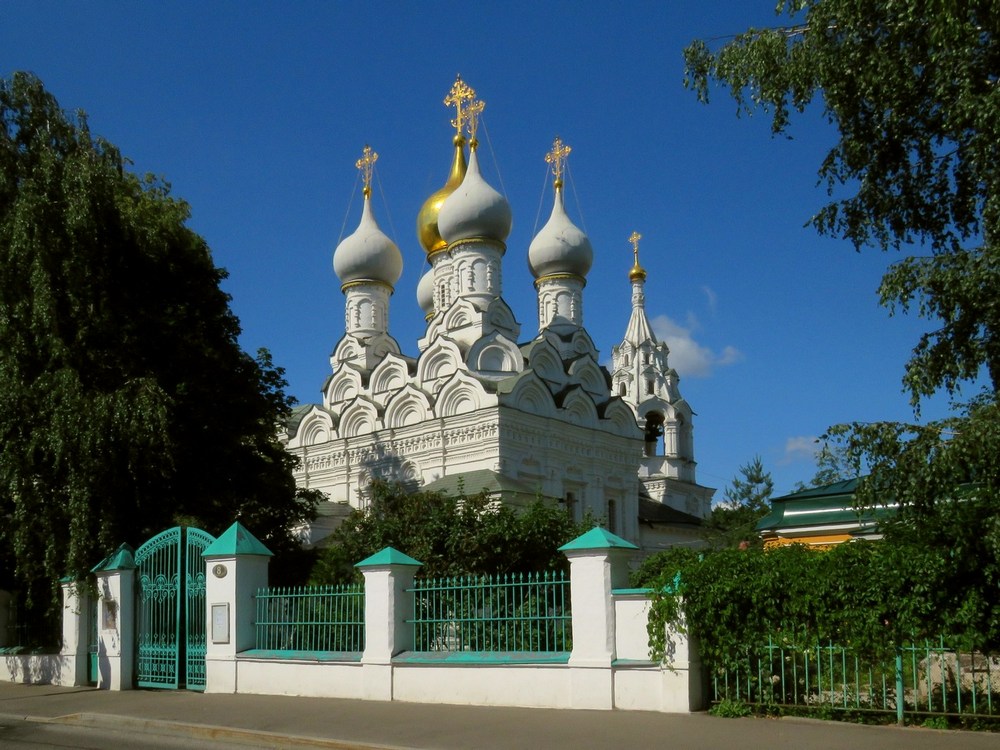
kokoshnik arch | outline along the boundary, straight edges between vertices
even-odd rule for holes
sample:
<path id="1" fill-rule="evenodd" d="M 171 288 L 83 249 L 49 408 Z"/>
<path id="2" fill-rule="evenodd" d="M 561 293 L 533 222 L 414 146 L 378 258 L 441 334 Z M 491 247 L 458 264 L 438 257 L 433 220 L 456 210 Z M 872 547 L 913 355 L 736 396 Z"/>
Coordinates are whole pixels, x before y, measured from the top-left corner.
<path id="1" fill-rule="evenodd" d="M 646 272 L 639 263 L 639 234 L 632 233 L 631 314 L 623 340 L 613 350 L 611 374 L 598 363 L 598 352 L 584 325 L 584 290 L 594 255 L 591 242 L 565 213 L 562 178 L 570 148 L 557 139 L 545 159 L 552 169 L 554 194 L 551 216 L 527 248 L 527 257 L 537 294 L 538 333 L 522 341 L 521 327 L 502 295 L 502 272 L 512 215 L 508 201 L 484 180 L 479 168 L 476 131 L 484 104 L 459 77 L 444 102 L 455 109 L 452 164 L 446 184 L 426 200 L 417 217 L 417 233 L 430 266 L 415 291 L 427 325 L 416 356 L 405 355 L 389 331 L 390 299 L 402 272 L 403 254 L 378 226 L 371 207 L 371 173 L 378 155 L 367 146 L 357 164 L 364 180 L 364 205 L 358 229 L 337 246 L 332 261 L 345 298 L 345 332 L 330 357 L 332 372 L 322 387 L 322 403 L 296 407 L 281 436 L 288 450 L 302 459 L 295 479 L 300 486 L 321 490 L 330 499 L 305 537 L 313 544 L 328 533 L 337 516 L 366 504 L 368 486 L 374 477 L 397 481 L 409 488 L 474 493 L 486 489 L 502 502 L 525 503 L 539 496 L 564 503 L 578 519 L 589 509 L 609 529 L 650 552 L 672 544 L 697 542 L 699 522 L 709 514 L 713 489 L 696 484 L 691 408 L 679 393 L 677 373 L 668 365 L 668 345 L 656 339 L 645 312 Z"/>

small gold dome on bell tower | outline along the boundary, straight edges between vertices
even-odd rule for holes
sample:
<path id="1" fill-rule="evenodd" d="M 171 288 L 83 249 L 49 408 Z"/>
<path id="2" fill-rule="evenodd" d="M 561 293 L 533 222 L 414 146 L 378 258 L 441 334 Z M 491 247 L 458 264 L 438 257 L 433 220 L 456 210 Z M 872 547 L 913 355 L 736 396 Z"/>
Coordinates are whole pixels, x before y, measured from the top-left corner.
<path id="1" fill-rule="evenodd" d="M 634 263 L 629 273 L 630 282 L 645 281 L 647 275 L 645 269 L 639 264 L 638 255 L 638 246 L 642 236 L 637 232 L 633 232 L 629 238 L 629 241 L 632 246 L 634 259 Z"/>
<path id="2" fill-rule="evenodd" d="M 418 214 L 417 221 L 417 233 L 420 243 L 428 255 L 436 252 L 445 248 L 447 243 L 442 239 L 438 229 L 438 216 L 441 208 L 446 199 L 460 186 L 466 174 L 467 166 L 464 151 L 465 138 L 460 134 L 456 134 L 453 139 L 455 152 L 449 176 L 444 186 L 434 193 L 425 201 Z"/>

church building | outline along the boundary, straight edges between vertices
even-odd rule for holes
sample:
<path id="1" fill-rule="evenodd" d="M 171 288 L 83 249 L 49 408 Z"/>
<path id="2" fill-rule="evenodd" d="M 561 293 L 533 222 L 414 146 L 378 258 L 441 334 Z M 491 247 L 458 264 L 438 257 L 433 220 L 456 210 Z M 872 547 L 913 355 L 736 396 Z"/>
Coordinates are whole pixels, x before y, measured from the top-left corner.
<path id="1" fill-rule="evenodd" d="M 613 347 L 611 373 L 599 364 L 599 352 L 584 326 L 585 285 L 595 255 L 588 237 L 569 219 L 564 206 L 562 178 L 570 149 L 558 139 L 546 157 L 554 178 L 551 216 L 526 249 L 537 295 L 537 330 L 525 333 L 503 296 L 503 271 L 512 216 L 508 201 L 484 180 L 479 168 L 476 133 L 483 104 L 459 78 L 444 102 L 456 110 L 450 175 L 444 186 L 426 200 L 417 218 L 418 236 L 430 266 L 415 292 L 427 326 L 412 355 L 404 351 L 390 333 L 390 301 L 402 271 L 402 253 L 377 224 L 371 205 L 371 178 L 377 154 L 367 147 L 357 165 L 364 179 L 364 202 L 359 227 L 336 247 L 332 261 L 344 295 L 345 331 L 330 357 L 332 372 L 322 387 L 322 403 L 297 407 L 281 435 L 287 449 L 302 460 L 295 476 L 299 486 L 321 490 L 328 498 L 307 540 L 315 544 L 349 508 L 365 507 L 370 480 L 383 477 L 409 488 L 473 494 L 485 489 L 501 502 L 523 504 L 539 497 L 563 504 L 579 519 L 588 510 L 610 530 L 651 552 L 673 544 L 697 544 L 699 522 L 709 514 L 713 490 L 696 483 L 691 408 L 679 393 L 677 373 L 668 365 L 668 347 L 654 335 L 645 311 L 646 272 L 639 263 L 639 234 L 631 235 L 634 263 L 627 275 L 631 286 L 631 315 L 622 342 Z"/>

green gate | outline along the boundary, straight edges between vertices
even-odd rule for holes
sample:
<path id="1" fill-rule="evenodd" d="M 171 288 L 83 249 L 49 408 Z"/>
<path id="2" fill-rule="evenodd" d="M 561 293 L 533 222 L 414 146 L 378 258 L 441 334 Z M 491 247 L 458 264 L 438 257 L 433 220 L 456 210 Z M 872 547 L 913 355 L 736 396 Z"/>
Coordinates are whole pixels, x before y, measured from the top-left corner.
<path id="1" fill-rule="evenodd" d="M 137 655 L 136 677 L 138 687 L 174 689 L 183 686 L 192 690 L 205 690 L 206 619 L 204 562 L 201 554 L 215 539 L 198 528 L 173 527 L 150 539 L 137 550 L 134 557 L 137 570 Z"/>

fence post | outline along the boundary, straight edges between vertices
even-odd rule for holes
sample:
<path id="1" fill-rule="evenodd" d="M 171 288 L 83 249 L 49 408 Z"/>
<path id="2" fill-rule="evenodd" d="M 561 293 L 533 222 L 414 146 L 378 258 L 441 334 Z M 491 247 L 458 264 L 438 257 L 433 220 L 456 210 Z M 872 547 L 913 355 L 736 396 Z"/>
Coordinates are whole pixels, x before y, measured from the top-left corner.
<path id="1" fill-rule="evenodd" d="M 236 656 L 239 652 L 254 648 L 256 644 L 255 619 L 255 592 L 267 586 L 269 560 L 274 554 L 237 521 L 202 552 L 205 568 L 206 596 L 206 677 L 205 692 L 224 693 L 235 693 L 238 687 Z"/>
<path id="2" fill-rule="evenodd" d="M 896 697 L 897 724 L 901 726 L 905 725 L 904 712 L 904 703 L 905 699 L 904 690 L 903 671 L 902 650 L 897 645 L 895 659 L 895 675 Z"/>
<path id="3" fill-rule="evenodd" d="M 135 646 L 135 566 L 132 547 L 123 543 L 114 553 L 103 560 L 90 571 L 95 574 L 99 600 L 97 609 L 98 625 L 98 688 L 108 690 L 128 690 L 134 688 Z"/>
<path id="4" fill-rule="evenodd" d="M 611 590 L 626 587 L 628 574 L 627 562 L 638 547 L 602 528 L 595 528 L 559 548 L 569 558 L 573 635 L 573 647 L 569 662 L 571 670 L 571 707 L 578 708 L 611 709 L 614 705 L 614 687 L 611 666 L 615 656 L 615 608 Z"/>
<path id="5" fill-rule="evenodd" d="M 62 615 L 62 641 L 60 653 L 69 668 L 69 672 L 60 676 L 60 685 L 85 685 L 88 681 L 88 672 L 90 623 L 87 619 L 90 593 L 82 582 L 78 582 L 71 578 L 65 578 L 60 581 L 62 589 L 63 606 Z"/>
<path id="6" fill-rule="evenodd" d="M 406 621 L 413 619 L 413 596 L 406 590 L 412 587 L 415 574 L 422 563 L 391 547 L 387 547 L 355 565 L 364 574 L 365 590 L 365 646 L 362 658 L 363 672 L 363 697 L 372 700 L 392 700 L 392 671 L 391 660 L 394 655 L 413 648 L 413 626 Z"/>

